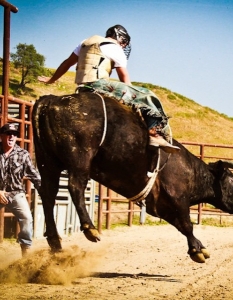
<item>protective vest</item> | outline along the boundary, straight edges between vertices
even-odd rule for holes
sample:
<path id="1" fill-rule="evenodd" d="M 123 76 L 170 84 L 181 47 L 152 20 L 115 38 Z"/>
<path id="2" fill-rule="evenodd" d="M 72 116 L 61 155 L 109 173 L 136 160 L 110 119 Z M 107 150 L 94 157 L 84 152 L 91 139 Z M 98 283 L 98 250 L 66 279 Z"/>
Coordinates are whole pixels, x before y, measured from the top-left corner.
<path id="1" fill-rule="evenodd" d="M 81 47 L 80 53 L 76 70 L 76 76 L 75 81 L 77 84 L 96 81 L 100 79 L 109 79 L 112 69 L 111 60 L 106 57 L 102 52 L 100 48 L 100 44 L 105 43 L 109 44 L 110 43 L 118 43 L 116 42 L 100 36 L 95 35 L 91 37 L 84 41 Z"/>

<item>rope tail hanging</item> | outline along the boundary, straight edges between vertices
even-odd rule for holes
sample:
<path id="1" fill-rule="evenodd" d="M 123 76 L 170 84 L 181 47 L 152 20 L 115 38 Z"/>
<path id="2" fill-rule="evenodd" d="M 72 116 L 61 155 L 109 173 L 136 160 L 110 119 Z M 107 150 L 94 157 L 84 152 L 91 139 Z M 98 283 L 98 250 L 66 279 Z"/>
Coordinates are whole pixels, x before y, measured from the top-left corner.
<path id="1" fill-rule="evenodd" d="M 159 171 L 160 159 L 160 150 L 159 148 L 158 155 L 157 165 L 156 167 L 152 174 L 152 175 L 147 183 L 146 187 L 138 194 L 135 196 L 127 199 L 130 201 L 139 202 L 145 199 L 148 195 L 151 190 L 153 185 L 155 181 Z"/>
<path id="2" fill-rule="evenodd" d="M 104 128 L 101 141 L 99 145 L 100 146 L 102 145 L 105 139 L 107 130 L 107 116 L 106 107 L 104 99 L 99 93 L 95 92 L 94 93 L 96 94 L 101 98 L 103 107 L 104 117 Z"/>

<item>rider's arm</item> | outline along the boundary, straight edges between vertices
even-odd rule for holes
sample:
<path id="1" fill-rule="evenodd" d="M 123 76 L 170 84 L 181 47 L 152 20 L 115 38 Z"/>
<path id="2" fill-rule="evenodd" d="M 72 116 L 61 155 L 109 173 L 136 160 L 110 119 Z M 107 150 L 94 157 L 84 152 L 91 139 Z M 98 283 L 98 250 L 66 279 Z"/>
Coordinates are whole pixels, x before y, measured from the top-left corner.
<path id="1" fill-rule="evenodd" d="M 41 82 L 43 82 L 47 84 L 51 84 L 55 82 L 57 80 L 69 70 L 69 68 L 78 62 L 78 56 L 73 52 L 67 59 L 62 62 L 55 72 L 51 78 L 43 76 L 39 76 L 38 79 Z"/>
<path id="2" fill-rule="evenodd" d="M 126 68 L 122 67 L 116 67 L 116 71 L 118 75 L 120 81 L 125 83 L 129 85 L 131 85 L 131 83 L 130 79 L 129 74 Z"/>

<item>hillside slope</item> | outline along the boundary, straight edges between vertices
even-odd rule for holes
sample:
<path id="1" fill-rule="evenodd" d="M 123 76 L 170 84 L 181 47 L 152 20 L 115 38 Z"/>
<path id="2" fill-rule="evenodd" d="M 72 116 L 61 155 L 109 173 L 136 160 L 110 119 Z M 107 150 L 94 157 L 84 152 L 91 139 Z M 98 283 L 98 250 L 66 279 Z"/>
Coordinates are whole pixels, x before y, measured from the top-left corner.
<path id="1" fill-rule="evenodd" d="M 233 119 L 217 112 L 207 107 L 201 106 L 194 101 L 174 92 L 162 87 L 146 83 L 138 83 L 132 83 L 146 87 L 154 91 L 162 103 L 166 113 L 171 117 L 170 122 L 174 138 L 180 141 L 187 141 L 207 143 L 218 144 L 233 145 Z M 18 98 L 26 100 L 36 100 L 41 96 L 50 94 L 61 95 L 72 94 L 75 90 L 76 86 L 74 82 L 74 72 L 68 72 L 57 82 L 51 85 L 47 85 L 37 82 L 28 85 L 25 94 L 21 91 L 17 91 L 16 84 L 19 79 L 18 71 L 11 67 L 10 74 L 10 94 Z"/>
<path id="2" fill-rule="evenodd" d="M 161 101 L 165 110 L 167 115 L 171 117 L 170 122 L 172 129 L 174 138 L 184 141 L 200 142 L 220 144 L 229 144 L 233 145 L 233 135 L 231 133 L 233 129 L 233 119 L 217 112 L 207 107 L 202 106 L 191 100 L 181 95 L 164 88 L 147 84 L 136 83 L 136 84 L 149 88 L 154 91 Z"/>

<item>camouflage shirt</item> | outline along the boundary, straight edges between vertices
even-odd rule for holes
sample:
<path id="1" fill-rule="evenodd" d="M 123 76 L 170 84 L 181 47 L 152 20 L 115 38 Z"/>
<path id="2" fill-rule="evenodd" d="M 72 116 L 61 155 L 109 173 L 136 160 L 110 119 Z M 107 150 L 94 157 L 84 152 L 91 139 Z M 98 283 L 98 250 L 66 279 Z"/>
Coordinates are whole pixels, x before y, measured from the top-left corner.
<path id="1" fill-rule="evenodd" d="M 2 149 L 2 145 L 0 142 L 0 190 L 4 190 L 9 193 L 8 197 L 10 201 L 18 192 L 25 192 L 23 181 L 24 177 L 30 180 L 34 185 L 37 190 L 40 188 L 41 180 L 40 175 L 36 169 L 33 164 L 29 153 L 27 150 L 23 149 L 16 144 L 13 149 L 10 153 L 8 157 L 6 157 Z"/>

